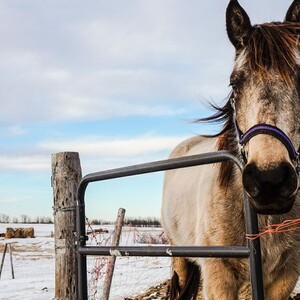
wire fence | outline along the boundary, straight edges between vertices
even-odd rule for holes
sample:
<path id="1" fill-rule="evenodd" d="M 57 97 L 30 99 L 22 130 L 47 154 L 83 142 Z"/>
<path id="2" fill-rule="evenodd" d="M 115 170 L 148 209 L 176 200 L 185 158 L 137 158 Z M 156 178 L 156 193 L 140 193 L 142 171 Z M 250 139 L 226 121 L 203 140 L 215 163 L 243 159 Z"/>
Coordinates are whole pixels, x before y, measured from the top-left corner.
<path id="1" fill-rule="evenodd" d="M 145 292 L 151 287 L 160 285 L 170 277 L 171 271 L 171 259 L 160 257 L 126 257 L 117 257 L 113 277 L 110 295 L 109 299 L 115 300 L 128 299 L 134 299 Z M 106 275 L 110 262 L 110 257 L 106 256 L 90 256 L 87 261 L 88 267 L 88 291 L 89 299 L 94 300 L 103 299 L 103 292 L 105 284 Z M 123 227 L 120 242 L 120 246 L 161 245 L 166 243 L 166 239 L 161 228 L 141 228 L 130 226 Z M 95 227 L 87 223 L 87 232 L 89 232 L 89 240 L 86 245 L 99 246 L 110 246 L 113 238 L 114 230 L 113 226 L 102 227 L 102 231 L 99 231 L 99 226 Z"/>

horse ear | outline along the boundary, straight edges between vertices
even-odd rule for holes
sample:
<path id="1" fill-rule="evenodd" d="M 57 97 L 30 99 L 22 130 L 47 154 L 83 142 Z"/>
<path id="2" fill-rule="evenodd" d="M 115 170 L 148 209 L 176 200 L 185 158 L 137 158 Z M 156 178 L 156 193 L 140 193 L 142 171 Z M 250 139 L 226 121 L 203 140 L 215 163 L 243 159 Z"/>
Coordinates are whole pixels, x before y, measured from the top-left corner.
<path id="1" fill-rule="evenodd" d="M 237 0 L 231 0 L 227 8 L 226 13 L 226 24 L 228 36 L 230 40 L 237 50 L 244 47 L 246 40 L 250 33 L 252 28 L 250 20 L 246 12 L 240 5 Z"/>
<path id="2" fill-rule="evenodd" d="M 287 12 L 285 19 L 285 21 L 290 22 L 300 22 L 300 0 L 294 0 Z"/>

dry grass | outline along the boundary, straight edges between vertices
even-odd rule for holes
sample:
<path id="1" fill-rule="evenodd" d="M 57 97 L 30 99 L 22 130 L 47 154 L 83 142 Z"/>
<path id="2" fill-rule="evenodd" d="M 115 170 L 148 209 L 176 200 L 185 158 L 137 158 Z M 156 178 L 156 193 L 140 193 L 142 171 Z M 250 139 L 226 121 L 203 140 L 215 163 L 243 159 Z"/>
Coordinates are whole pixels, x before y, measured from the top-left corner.
<path id="1" fill-rule="evenodd" d="M 5 244 L 6 243 L 10 243 L 12 252 L 15 257 L 18 257 L 24 255 L 23 253 L 26 253 L 26 258 L 29 259 L 33 260 L 37 260 L 41 258 L 53 258 L 54 252 L 54 248 L 44 248 L 44 246 L 34 241 L 34 238 L 32 243 L 24 244 L 18 244 L 18 242 L 5 239 L 0 242 L 0 254 L 4 252 Z"/>
<path id="2" fill-rule="evenodd" d="M 140 295 L 130 298 L 126 298 L 123 300 L 151 300 L 155 299 L 166 300 L 170 300 L 168 294 L 169 287 L 170 283 L 170 280 L 165 281 L 159 285 L 150 287 L 146 292 Z M 239 300 L 250 300 L 251 296 L 249 286 L 245 286 L 240 290 Z M 300 295 L 299 293 L 298 294 L 294 294 L 287 300 L 300 300 Z M 202 291 L 200 291 L 197 297 L 197 300 L 203 300 L 202 295 Z"/>
<path id="3" fill-rule="evenodd" d="M 11 244 L 11 248 L 13 252 L 41 252 L 46 250 L 44 249 L 42 249 L 40 245 L 35 243 L 29 244 L 23 245 L 25 244 L 20 245 L 19 246 L 17 242 L 13 242 L 9 244 Z M 0 245 L 0 252 L 2 252 L 3 253 L 5 245 L 5 243 L 1 244 Z"/>

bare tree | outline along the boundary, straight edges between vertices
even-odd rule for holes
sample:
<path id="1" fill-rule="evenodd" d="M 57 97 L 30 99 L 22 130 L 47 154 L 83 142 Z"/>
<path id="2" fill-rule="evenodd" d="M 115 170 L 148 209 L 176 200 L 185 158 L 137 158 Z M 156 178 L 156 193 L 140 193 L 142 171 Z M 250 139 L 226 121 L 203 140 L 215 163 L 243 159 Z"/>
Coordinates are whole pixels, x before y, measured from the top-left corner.
<path id="1" fill-rule="evenodd" d="M 19 219 L 17 217 L 13 217 L 12 219 L 12 223 L 19 223 Z"/>
<path id="2" fill-rule="evenodd" d="M 7 215 L 2 213 L 1 215 L 0 213 L 0 223 L 9 223 L 10 221 L 10 217 Z"/>
<path id="3" fill-rule="evenodd" d="M 29 223 L 30 221 L 30 217 L 28 215 L 22 214 L 20 217 L 20 222 L 23 223 Z"/>

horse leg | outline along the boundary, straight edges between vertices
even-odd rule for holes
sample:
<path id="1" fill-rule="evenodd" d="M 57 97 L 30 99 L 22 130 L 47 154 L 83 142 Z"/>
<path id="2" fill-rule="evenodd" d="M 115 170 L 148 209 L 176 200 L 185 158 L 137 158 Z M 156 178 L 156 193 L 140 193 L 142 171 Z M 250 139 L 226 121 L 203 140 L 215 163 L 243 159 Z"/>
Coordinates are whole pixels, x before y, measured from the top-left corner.
<path id="1" fill-rule="evenodd" d="M 298 274 L 293 273 L 288 270 L 288 271 L 283 274 L 281 274 L 280 278 L 277 279 L 273 281 L 270 285 L 266 286 L 265 297 L 266 300 L 284 300 L 288 299 L 296 284 L 298 280 Z"/>
<path id="2" fill-rule="evenodd" d="M 201 264 L 201 268 L 203 279 L 203 284 L 204 300 L 238 300 L 238 292 L 243 282 L 242 275 L 239 279 L 239 272 L 235 265 L 233 269 L 227 260 L 219 259 L 205 259 Z"/>
<path id="3" fill-rule="evenodd" d="M 172 260 L 172 267 L 174 272 L 171 280 L 170 289 L 170 299 L 173 300 L 177 299 L 178 300 L 185 300 L 196 299 L 200 280 L 200 271 L 198 266 L 190 262 L 186 259 L 181 257 L 174 257 Z"/>
<path id="4" fill-rule="evenodd" d="M 188 275 L 188 263 L 186 259 L 181 257 L 174 257 L 172 260 L 172 268 L 174 272 L 177 275 L 178 279 L 178 284 L 180 289 L 184 286 L 187 281 Z"/>

